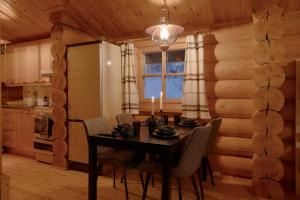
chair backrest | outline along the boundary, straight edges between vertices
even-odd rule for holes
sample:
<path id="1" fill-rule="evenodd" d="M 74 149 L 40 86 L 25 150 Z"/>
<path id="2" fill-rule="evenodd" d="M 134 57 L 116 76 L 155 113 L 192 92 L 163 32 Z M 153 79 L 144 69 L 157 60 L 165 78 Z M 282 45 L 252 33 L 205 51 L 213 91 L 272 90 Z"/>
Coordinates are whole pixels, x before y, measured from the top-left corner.
<path id="1" fill-rule="evenodd" d="M 210 125 L 206 126 L 201 126 L 197 128 L 194 129 L 188 139 L 187 143 L 186 143 L 182 153 L 178 164 L 173 170 L 173 174 L 178 178 L 182 178 L 190 176 L 200 167 L 203 154 L 206 148 L 207 143 L 211 129 Z"/>
<path id="2" fill-rule="evenodd" d="M 209 137 L 208 140 L 206 151 L 205 151 L 203 156 L 208 156 L 209 154 L 212 150 L 214 146 L 216 140 L 217 134 L 218 136 L 220 125 L 221 127 L 222 118 L 217 118 L 213 119 L 207 124 L 211 126 L 211 132 Z"/>
<path id="3" fill-rule="evenodd" d="M 97 118 L 95 118 L 83 120 L 87 136 L 99 133 L 110 133 L 111 129 L 110 123 L 109 123 L 108 119 L 101 117 Z"/>
<path id="4" fill-rule="evenodd" d="M 118 124 L 127 124 L 132 125 L 134 120 L 133 116 L 131 115 L 133 114 L 127 113 L 123 114 L 120 114 L 116 115 L 116 118 L 118 122 Z"/>

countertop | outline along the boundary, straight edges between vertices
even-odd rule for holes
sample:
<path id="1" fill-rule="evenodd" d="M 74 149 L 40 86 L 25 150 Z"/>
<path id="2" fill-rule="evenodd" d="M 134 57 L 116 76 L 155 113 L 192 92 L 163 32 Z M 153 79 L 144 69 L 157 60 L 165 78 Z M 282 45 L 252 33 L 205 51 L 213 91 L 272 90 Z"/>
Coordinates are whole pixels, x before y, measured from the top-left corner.
<path id="1" fill-rule="evenodd" d="M 20 105 L 2 105 L 2 108 L 15 109 L 33 109 L 36 107 L 34 106 Z"/>
<path id="2" fill-rule="evenodd" d="M 2 108 L 13 109 L 52 109 L 52 107 L 46 106 L 36 106 L 20 105 L 2 105 Z"/>

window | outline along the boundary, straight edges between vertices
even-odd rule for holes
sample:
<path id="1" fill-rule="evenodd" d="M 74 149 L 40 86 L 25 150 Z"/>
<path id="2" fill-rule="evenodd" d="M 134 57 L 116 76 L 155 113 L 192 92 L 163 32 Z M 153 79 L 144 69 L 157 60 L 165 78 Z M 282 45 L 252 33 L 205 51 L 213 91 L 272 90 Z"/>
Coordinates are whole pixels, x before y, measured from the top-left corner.
<path id="1" fill-rule="evenodd" d="M 174 50 L 166 52 L 159 52 L 145 53 L 144 55 L 145 61 L 143 67 L 143 75 L 142 79 L 143 87 L 143 99 L 151 99 L 152 96 L 159 99 L 160 92 L 163 91 L 165 95 L 164 96 L 165 100 L 176 101 L 180 101 L 182 96 L 183 84 L 184 62 L 185 50 Z"/>

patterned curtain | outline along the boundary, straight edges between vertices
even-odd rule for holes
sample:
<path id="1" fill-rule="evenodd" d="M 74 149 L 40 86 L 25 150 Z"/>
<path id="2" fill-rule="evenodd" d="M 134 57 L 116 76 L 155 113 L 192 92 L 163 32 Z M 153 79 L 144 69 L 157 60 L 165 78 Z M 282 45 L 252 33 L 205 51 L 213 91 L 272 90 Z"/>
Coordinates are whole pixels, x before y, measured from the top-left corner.
<path id="1" fill-rule="evenodd" d="M 191 35 L 187 36 L 186 41 L 185 63 L 184 80 L 183 94 L 182 101 L 183 110 L 182 115 L 185 117 L 192 118 L 209 119 L 210 117 L 208 110 L 207 100 L 206 96 L 204 74 L 204 56 L 203 41 L 203 37 L 200 33 L 198 36 Z"/>
<path id="2" fill-rule="evenodd" d="M 135 69 L 134 56 L 134 45 L 131 43 L 127 43 L 129 44 L 125 44 L 121 45 L 121 54 L 122 58 L 121 58 L 122 80 L 122 109 L 124 113 L 139 114 L 139 98 L 138 91 L 136 85 Z"/>

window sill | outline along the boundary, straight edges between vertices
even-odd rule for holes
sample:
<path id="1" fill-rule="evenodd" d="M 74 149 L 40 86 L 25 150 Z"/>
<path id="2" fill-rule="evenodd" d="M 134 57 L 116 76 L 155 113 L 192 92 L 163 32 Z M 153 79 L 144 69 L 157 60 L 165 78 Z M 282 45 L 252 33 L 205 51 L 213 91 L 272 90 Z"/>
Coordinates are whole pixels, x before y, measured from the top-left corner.
<path id="1" fill-rule="evenodd" d="M 181 102 L 176 102 L 178 103 L 172 102 L 165 102 L 163 105 L 163 111 L 167 113 L 181 113 L 182 111 Z M 150 116 L 152 108 L 152 103 L 149 101 L 145 102 L 141 101 L 140 104 L 139 109 L 141 113 L 148 113 Z M 155 104 L 155 113 L 159 113 L 159 104 L 157 101 Z"/>

